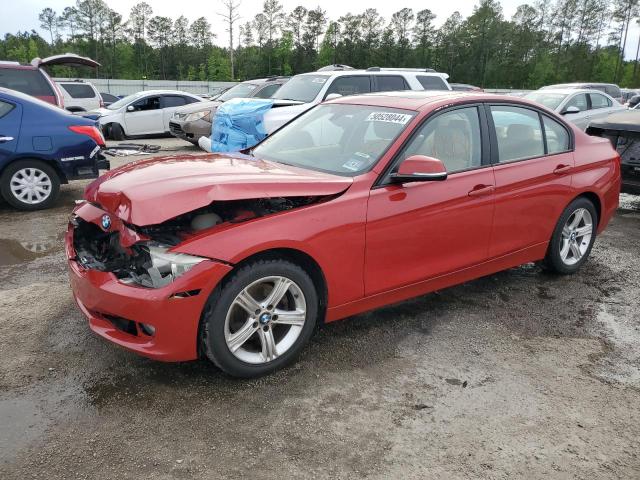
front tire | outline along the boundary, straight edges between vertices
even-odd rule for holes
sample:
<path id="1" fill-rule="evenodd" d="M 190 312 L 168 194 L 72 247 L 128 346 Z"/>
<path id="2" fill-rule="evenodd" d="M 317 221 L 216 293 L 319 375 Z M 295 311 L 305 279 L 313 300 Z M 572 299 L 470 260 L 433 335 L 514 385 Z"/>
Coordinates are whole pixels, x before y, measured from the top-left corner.
<path id="1" fill-rule="evenodd" d="M 31 211 L 49 208 L 54 204 L 59 194 L 60 180 L 57 173 L 50 165 L 38 160 L 20 160 L 11 164 L 5 169 L 0 178 L 0 192 L 5 201 L 15 208 L 20 210 Z"/>
<path id="2" fill-rule="evenodd" d="M 581 197 L 574 200 L 563 212 L 554 230 L 544 262 L 545 266 L 551 271 L 561 274 L 573 274 L 587 261 L 595 240 L 598 221 L 597 212 L 592 202 L 586 198 Z"/>
<path id="3" fill-rule="evenodd" d="M 222 287 L 214 292 L 207 303 L 203 317 L 202 341 L 207 357 L 222 370 L 231 376 L 249 378 L 268 374 L 290 364 L 298 355 L 313 333 L 318 313 L 318 297 L 316 287 L 307 272 L 299 266 L 286 260 L 276 259 L 254 261 L 240 268 Z"/>

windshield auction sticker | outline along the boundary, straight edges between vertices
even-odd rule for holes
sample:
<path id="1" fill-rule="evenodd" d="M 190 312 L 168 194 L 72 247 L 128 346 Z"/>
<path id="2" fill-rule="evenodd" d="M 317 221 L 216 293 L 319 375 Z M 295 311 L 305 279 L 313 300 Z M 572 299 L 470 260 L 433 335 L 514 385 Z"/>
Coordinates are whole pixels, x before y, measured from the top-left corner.
<path id="1" fill-rule="evenodd" d="M 409 122 L 413 115 L 387 112 L 371 112 L 365 121 L 372 122 L 382 122 L 395 123 L 404 125 Z"/>

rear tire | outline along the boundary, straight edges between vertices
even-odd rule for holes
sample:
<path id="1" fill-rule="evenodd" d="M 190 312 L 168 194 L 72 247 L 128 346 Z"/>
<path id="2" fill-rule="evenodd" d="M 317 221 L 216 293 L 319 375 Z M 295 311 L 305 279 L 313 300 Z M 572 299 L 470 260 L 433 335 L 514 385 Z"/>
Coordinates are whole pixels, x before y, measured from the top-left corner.
<path id="1" fill-rule="evenodd" d="M 205 307 L 201 332 L 201 341 L 208 358 L 226 373 L 234 377 L 249 378 L 271 373 L 293 362 L 313 333 L 318 316 L 318 297 L 315 285 L 306 271 L 299 266 L 286 260 L 276 259 L 254 261 L 238 269 L 227 282 L 211 295 Z"/>
<path id="2" fill-rule="evenodd" d="M 574 200 L 563 212 L 558 221 L 553 233 L 543 265 L 549 270 L 559 274 L 572 274 L 579 270 L 588 258 L 595 240 L 598 221 L 598 215 L 592 202 L 586 198 L 581 197 Z"/>
<path id="3" fill-rule="evenodd" d="M 110 125 L 110 136 L 112 140 L 118 141 L 125 140 L 126 138 L 124 131 L 121 125 L 117 123 L 114 123 Z"/>
<path id="4" fill-rule="evenodd" d="M 0 177 L 0 192 L 5 201 L 18 210 L 31 211 L 49 208 L 55 203 L 59 194 L 60 186 L 60 180 L 57 173 L 51 166 L 40 160 L 19 160 L 7 166 Z"/>

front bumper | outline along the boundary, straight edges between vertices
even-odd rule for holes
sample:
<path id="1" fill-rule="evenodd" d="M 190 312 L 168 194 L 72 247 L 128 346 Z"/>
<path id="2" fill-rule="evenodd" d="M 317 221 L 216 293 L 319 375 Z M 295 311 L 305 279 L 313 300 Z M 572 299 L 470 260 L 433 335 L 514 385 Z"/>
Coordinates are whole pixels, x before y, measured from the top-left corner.
<path id="1" fill-rule="evenodd" d="M 122 283 L 110 272 L 87 269 L 77 262 L 73 242 L 74 229 L 71 223 L 65 237 L 65 244 L 71 286 L 74 298 L 80 309 L 88 319 L 91 330 L 107 340 L 146 357 L 167 362 L 195 360 L 198 356 L 198 332 L 201 315 L 208 298 L 219 281 L 231 270 L 232 266 L 211 260 L 204 261 L 166 287 L 151 289 Z M 148 334 L 150 325 L 154 334 Z"/>
<path id="2" fill-rule="evenodd" d="M 201 119 L 199 120 L 187 122 L 178 119 L 172 118 L 169 123 L 170 133 L 174 136 L 192 143 L 197 144 L 200 137 L 205 136 L 209 136 L 211 133 L 211 123 L 205 121 Z"/>

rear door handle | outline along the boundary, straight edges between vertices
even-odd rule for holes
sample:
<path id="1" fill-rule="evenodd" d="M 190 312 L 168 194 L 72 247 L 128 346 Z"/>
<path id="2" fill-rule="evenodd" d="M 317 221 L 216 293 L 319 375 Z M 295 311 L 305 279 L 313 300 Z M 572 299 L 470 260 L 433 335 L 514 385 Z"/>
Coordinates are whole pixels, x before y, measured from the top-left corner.
<path id="1" fill-rule="evenodd" d="M 553 173 L 557 175 L 562 175 L 567 173 L 571 171 L 572 167 L 569 165 L 559 165 L 554 169 Z"/>
<path id="2" fill-rule="evenodd" d="M 6 136 L 0 136 L 0 143 L 3 143 L 14 140 L 14 137 Z"/>
<path id="3" fill-rule="evenodd" d="M 468 196 L 477 196 L 486 195 L 490 194 L 494 192 L 495 188 L 493 185 L 476 185 L 472 190 L 468 192 Z"/>

